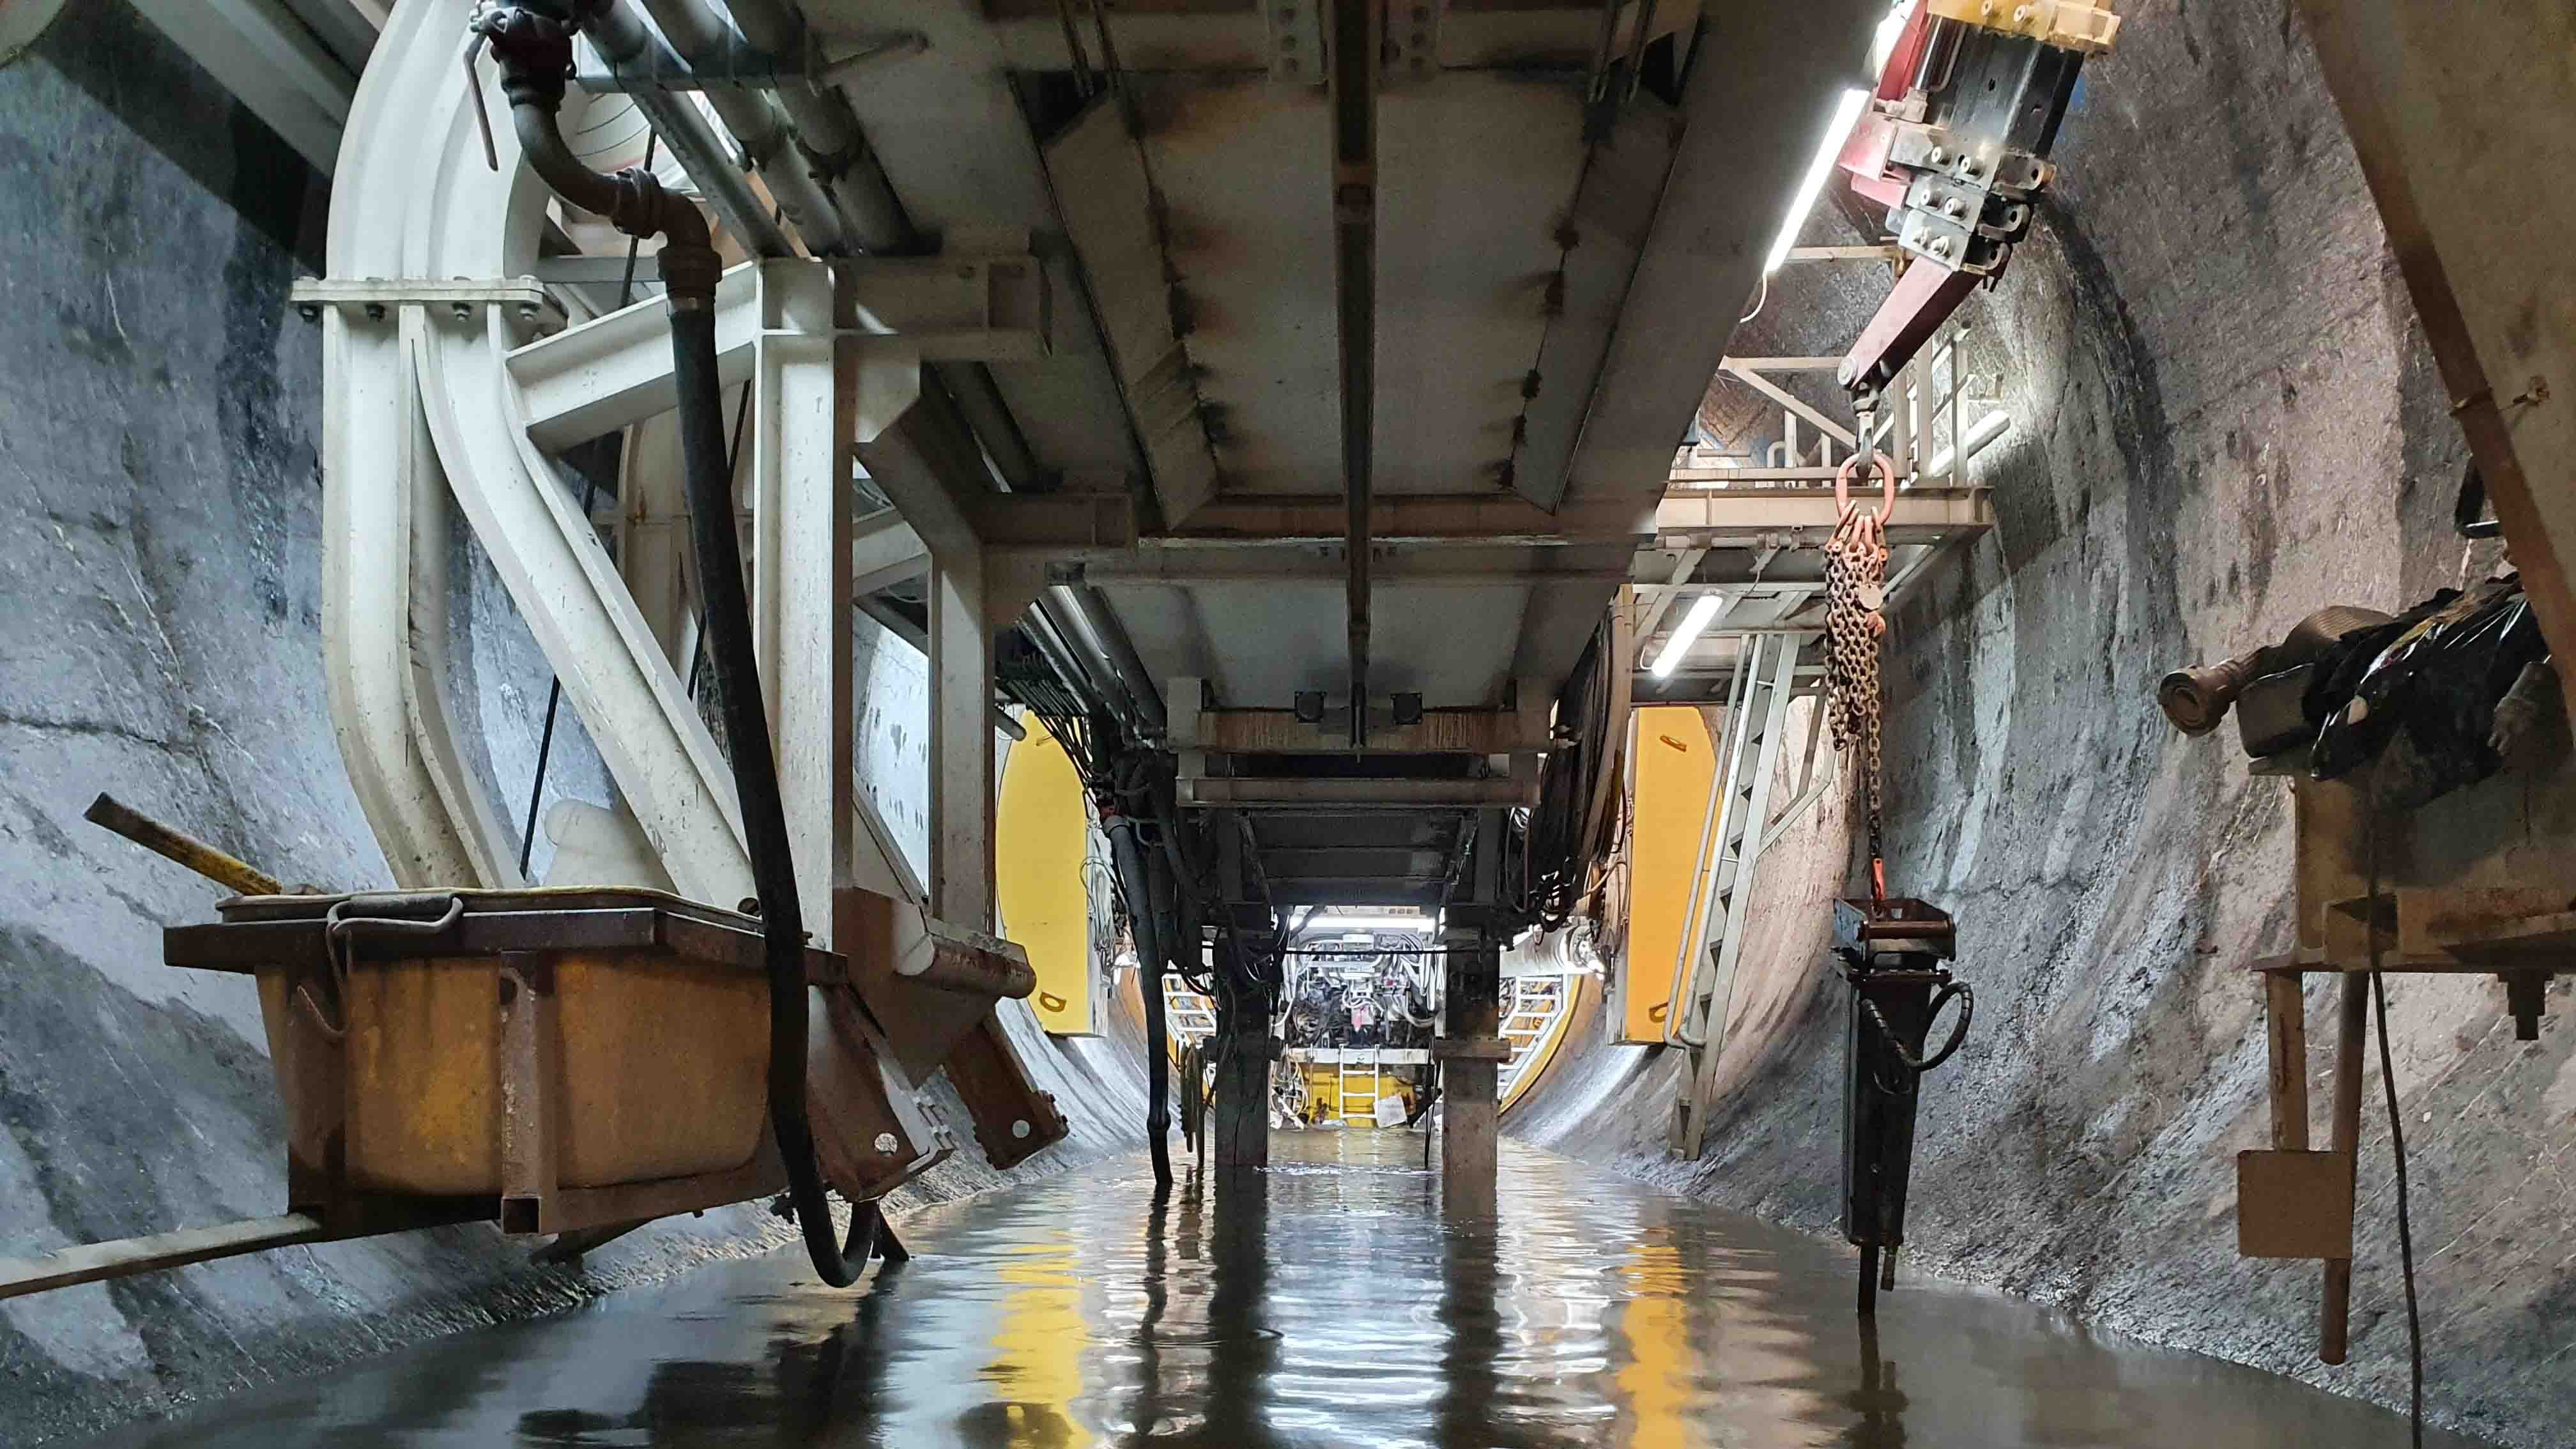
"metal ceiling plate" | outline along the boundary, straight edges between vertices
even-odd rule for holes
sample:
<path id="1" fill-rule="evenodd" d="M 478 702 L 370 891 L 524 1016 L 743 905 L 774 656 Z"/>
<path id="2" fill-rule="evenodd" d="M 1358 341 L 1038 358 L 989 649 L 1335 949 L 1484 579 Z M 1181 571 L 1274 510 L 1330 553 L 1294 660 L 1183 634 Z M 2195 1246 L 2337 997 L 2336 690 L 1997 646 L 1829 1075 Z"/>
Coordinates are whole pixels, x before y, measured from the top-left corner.
<path id="1" fill-rule="evenodd" d="M 1379 493 L 1468 492 L 1501 488 L 1526 376 L 1539 362 L 1551 281 L 1561 259 L 1557 234 L 1584 165 L 1582 76 L 1451 72 L 1425 83 L 1389 87 L 1379 100 L 1375 453 L 1374 486 Z"/>
<path id="2" fill-rule="evenodd" d="M 1191 324 L 1187 342 L 1208 407 L 1224 491 L 1337 492 L 1341 489 L 1332 259 L 1329 112 L 1322 93 L 1253 75 L 1220 79 L 1155 75 L 1136 79 L 1153 174 L 1169 209 L 1172 259 Z"/>
<path id="3" fill-rule="evenodd" d="M 1028 228 L 1049 261 L 1049 285 L 1057 307 L 1053 357 L 1047 362 L 997 364 L 992 368 L 1023 434 L 1044 466 L 1058 470 L 1131 472 L 1136 454 L 1115 381 L 1092 328 L 1082 292 L 1060 241 L 1061 226 L 1037 148 L 1017 99 L 996 35 L 969 0 L 809 0 L 803 7 L 827 55 L 855 35 L 897 29 L 921 31 L 930 43 L 921 53 L 865 69 L 842 88 L 914 227 L 931 238 L 1010 227 Z"/>
<path id="4" fill-rule="evenodd" d="M 1196 371 L 1184 341 L 1175 335 L 1171 282 L 1155 211 L 1154 187 L 1142 153 L 1113 97 L 1104 92 L 1079 119 L 1048 143 L 1044 155 L 1064 224 L 1084 268 L 1090 296 L 1132 419 L 1147 455 L 1157 498 L 1165 519 L 1183 518 L 1212 495 L 1217 469 L 1201 415 Z"/>

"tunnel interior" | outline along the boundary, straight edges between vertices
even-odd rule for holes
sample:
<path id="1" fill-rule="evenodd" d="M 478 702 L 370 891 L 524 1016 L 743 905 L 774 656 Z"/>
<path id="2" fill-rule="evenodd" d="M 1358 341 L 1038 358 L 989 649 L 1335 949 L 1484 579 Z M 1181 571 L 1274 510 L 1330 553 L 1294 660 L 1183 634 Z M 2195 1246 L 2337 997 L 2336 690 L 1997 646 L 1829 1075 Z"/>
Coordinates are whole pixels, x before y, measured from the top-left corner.
<path id="1" fill-rule="evenodd" d="M 752 580 L 745 645 L 764 652 L 788 905 L 805 900 L 818 1151 L 856 1274 L 831 1286 L 801 1235 L 776 1115 L 779 1047 L 717 1006 L 647 1024 L 672 1083 L 732 1050 L 759 1152 L 733 1195 L 640 1197 L 554 1232 L 572 1159 L 512 1177 L 515 1108 L 474 1108 L 502 1186 L 360 1231 L 302 1213 L 348 1139 L 302 1159 L 312 1104 L 281 1020 L 359 1007 L 321 911 L 347 892 L 400 919 L 451 886 L 501 942 L 506 916 L 615 907 L 655 951 L 702 912 L 742 988 L 780 958 L 753 778 L 707 652 L 684 433 L 667 400 L 576 440 L 540 386 L 641 396 L 569 345 L 663 348 L 684 241 L 559 200 L 510 131 L 519 75 L 449 0 L 279 0 L 198 22 L 160 0 L 0 4 L 0 1444 L 2562 1444 L 2576 1442 L 2576 865 L 2563 695 L 2384 853 L 2348 825 L 2332 865 L 2307 744 L 2176 727 L 2168 675 L 2294 641 L 2329 604 L 2400 616 L 2449 589 L 2546 657 L 2560 513 L 2549 362 L 2576 336 L 2534 260 L 2487 395 L 2463 390 L 2455 339 L 2517 254 L 2445 257 L 2460 298 L 2427 310 L 2424 258 L 2459 235 L 2390 207 L 2423 110 L 2354 100 L 2352 57 L 2465 76 L 2427 16 L 2355 29 L 2304 0 L 2023 8 L 2119 16 L 2117 45 L 2084 50 L 2009 261 L 1962 297 L 1885 392 L 1834 372 L 1927 253 L 1898 253 L 1884 197 L 1825 186 L 1760 257 L 1808 159 L 1817 108 L 1875 72 L 1770 8 L 681 1 L 591 11 L 558 121 L 570 152 L 714 223 L 723 266 L 709 291 L 722 468 Z M 1840 748 L 1831 471 L 1909 389 L 1948 401 L 1905 439 L 1906 505 L 1876 609 L 1877 818 L 1863 755 Z M 2434 7 L 2533 90 L 2470 154 L 2576 136 L 2561 75 L 2509 55 L 2576 43 L 2546 6 Z M 204 960 L 244 899 L 313 899 L 312 1001 Z M 348 259 L 350 216 L 419 192 L 510 241 L 441 215 L 375 258 L 490 262 L 426 306 Z M 1901 1251 L 1860 1268 L 1853 1185 L 1856 1099 L 1905 1121 Z M 269 891 L 211 884 L 99 827 L 109 795 L 273 878 Z M 1918 974 L 1939 1063 L 1885 1065 L 1901 1036 L 1853 972 Z M 2348 1256 L 2250 1253 L 2240 1230 L 2349 1199 Z M 156 1271 L 63 1274 L 85 1245 L 268 1231 Z M 1880 47 L 1969 6 L 1837 2 L 1809 19 Z M 499 965 L 502 1003 L 471 1005 L 505 1075 L 513 1002 L 571 992 L 573 968 Z M 358 172 L 409 128 L 455 141 L 439 179 Z M 712 1097 L 629 1089 L 638 1141 L 668 1143 Z M 842 624 L 818 644 L 793 570 L 828 553 Z M 468 457 L 524 467 L 551 515 L 480 493 Z M 765 80 L 653 87 L 631 65 L 770 65 Z M 435 33 L 436 105 L 393 80 L 396 39 Z M 1383 65 L 1294 78 L 1297 28 Z M 399 507 L 353 502 L 351 480 L 429 458 Z M 2526 939 L 2500 955 L 2438 912 L 2511 913 Z M 2328 1189 L 2261 1202 L 2246 1173 L 2323 1170 Z M 885 271 L 793 291 L 800 264 L 865 256 Z M 400 397 L 329 381 L 402 358 Z M 603 624 L 556 610 L 584 589 L 618 593 Z M 1939 934 L 1869 935 L 1901 901 Z M 573 520 L 548 574 L 530 520 Z M 836 1123 L 901 1167 L 835 1158 Z M 984 491 L 944 506 L 934 476 L 963 467 Z M 802 455 L 802 404 L 844 430 Z"/>

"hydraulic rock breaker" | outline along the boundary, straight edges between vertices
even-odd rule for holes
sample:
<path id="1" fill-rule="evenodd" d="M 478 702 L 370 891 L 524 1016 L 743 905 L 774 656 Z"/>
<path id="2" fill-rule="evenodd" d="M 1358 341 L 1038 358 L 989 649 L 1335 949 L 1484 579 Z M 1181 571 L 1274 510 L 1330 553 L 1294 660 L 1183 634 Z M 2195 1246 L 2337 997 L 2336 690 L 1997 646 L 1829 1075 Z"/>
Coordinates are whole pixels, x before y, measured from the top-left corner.
<path id="1" fill-rule="evenodd" d="M 1954 926 L 1948 915 L 1916 899 L 1838 901 L 1834 955 L 1850 990 L 1844 1100 L 1843 1231 L 1860 1251 L 1859 1312 L 1872 1316 L 1878 1289 L 1893 1287 L 1897 1251 L 1901 1247 L 1922 1074 L 1944 1063 L 1964 1041 L 1974 1008 L 1971 989 L 1941 964 L 1953 958 Z M 1925 1052 L 1931 1026 L 1953 997 L 1960 1003 L 1947 1039 L 1937 1051 Z"/>

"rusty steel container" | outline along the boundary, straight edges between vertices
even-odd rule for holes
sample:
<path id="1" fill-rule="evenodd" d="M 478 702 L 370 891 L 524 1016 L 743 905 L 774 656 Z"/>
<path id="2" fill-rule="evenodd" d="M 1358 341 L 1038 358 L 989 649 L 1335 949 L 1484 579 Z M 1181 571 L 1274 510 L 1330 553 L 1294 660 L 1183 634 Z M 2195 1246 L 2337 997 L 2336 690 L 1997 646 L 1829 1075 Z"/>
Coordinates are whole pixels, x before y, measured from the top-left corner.
<path id="1" fill-rule="evenodd" d="M 769 991 L 756 919 L 652 891 L 587 889 L 240 897 L 222 904 L 220 924 L 172 928 L 165 941 L 171 963 L 254 974 L 291 1128 L 291 1160 L 328 1175 L 332 1197 L 502 1198 L 505 1228 L 512 1198 L 750 1172 L 766 1144 Z M 808 951 L 826 977 L 839 958 Z"/>

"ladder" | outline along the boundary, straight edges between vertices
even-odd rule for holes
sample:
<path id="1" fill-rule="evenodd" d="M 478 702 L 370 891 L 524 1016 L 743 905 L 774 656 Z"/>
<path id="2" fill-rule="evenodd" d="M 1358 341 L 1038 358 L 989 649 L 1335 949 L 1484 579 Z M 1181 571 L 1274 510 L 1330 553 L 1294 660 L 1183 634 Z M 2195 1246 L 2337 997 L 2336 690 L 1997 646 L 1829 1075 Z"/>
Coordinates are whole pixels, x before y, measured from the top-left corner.
<path id="1" fill-rule="evenodd" d="M 1511 1005 L 1499 1032 L 1510 1047 L 1510 1055 L 1503 1069 L 1498 1100 L 1507 1100 L 1535 1059 L 1536 1049 L 1548 1036 L 1567 1001 L 1564 975 L 1547 974 L 1510 977 Z"/>
<path id="2" fill-rule="evenodd" d="M 1355 1069 L 1355 1061 L 1362 1056 L 1362 1049 L 1344 1048 L 1337 1053 L 1337 1114 L 1346 1125 L 1358 1118 L 1373 1126 L 1375 1122 L 1375 1106 L 1382 1078 L 1379 1048 L 1366 1048 L 1366 1067 L 1364 1071 Z M 1356 1080 L 1364 1083 L 1364 1089 L 1355 1095 L 1352 1084 Z M 1359 1105 L 1355 1114 L 1354 1107 L 1355 1099 Z"/>
<path id="3" fill-rule="evenodd" d="M 1202 1043 L 1216 1033 L 1216 1020 L 1213 1003 L 1208 997 L 1190 988 L 1177 972 L 1167 972 L 1163 978 L 1167 1028 L 1177 1047 Z"/>
<path id="4" fill-rule="evenodd" d="M 1691 1049 L 1695 1067 L 1674 1124 L 1673 1147 L 1688 1161 L 1701 1152 L 1715 1064 L 1722 1047 L 1743 933 L 1737 928 L 1768 838 L 1769 807 L 1803 635 L 1746 634 L 1730 694 L 1717 798 L 1711 809 L 1711 840 L 1705 843 L 1695 892 L 1703 892 L 1675 963 L 1671 1013 L 1666 1024 L 1666 1037 Z M 1703 959 L 1713 966 L 1704 976 L 1697 968 Z"/>

